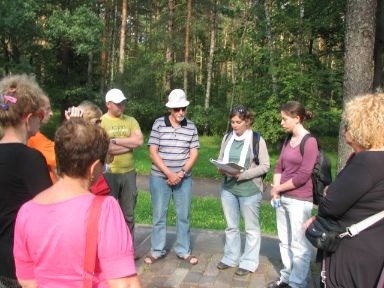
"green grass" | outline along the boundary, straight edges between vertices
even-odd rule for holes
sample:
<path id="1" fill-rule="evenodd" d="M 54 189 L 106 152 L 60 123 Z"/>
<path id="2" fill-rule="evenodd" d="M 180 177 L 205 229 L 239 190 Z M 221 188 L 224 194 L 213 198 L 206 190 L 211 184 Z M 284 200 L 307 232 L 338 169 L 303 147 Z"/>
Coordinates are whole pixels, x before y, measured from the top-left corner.
<path id="1" fill-rule="evenodd" d="M 191 216 L 191 227 L 201 229 L 224 230 L 226 225 L 222 209 L 220 198 L 202 197 L 193 197 L 192 201 Z M 135 211 L 136 219 L 136 223 L 147 224 L 152 224 L 152 221 L 150 195 L 148 192 L 140 191 L 138 196 L 138 200 Z M 262 233 L 272 235 L 277 235 L 276 226 L 276 222 L 275 211 L 268 202 L 262 202 L 260 214 L 260 224 Z M 173 202 L 171 200 L 168 213 L 168 225 L 172 226 L 176 226 L 176 221 Z M 241 230 L 244 230 L 244 224 L 242 219 L 241 222 Z"/>

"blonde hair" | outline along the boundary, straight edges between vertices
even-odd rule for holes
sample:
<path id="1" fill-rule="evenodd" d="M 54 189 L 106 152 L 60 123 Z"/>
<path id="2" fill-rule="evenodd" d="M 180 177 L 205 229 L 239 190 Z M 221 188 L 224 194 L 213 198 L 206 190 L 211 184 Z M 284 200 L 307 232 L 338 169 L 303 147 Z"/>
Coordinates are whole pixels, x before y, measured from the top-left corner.
<path id="1" fill-rule="evenodd" d="M 83 114 L 82 118 L 86 120 L 87 121 L 89 121 L 96 118 L 100 118 L 102 115 L 103 114 L 100 108 L 95 104 L 90 101 L 86 100 L 84 100 L 79 104 L 78 108 L 80 108 L 83 110 Z"/>
<path id="2" fill-rule="evenodd" d="M 7 76 L 0 81 L 0 101 L 1 105 L 0 110 L 0 125 L 5 128 L 18 125 L 23 117 L 24 117 L 30 113 L 35 113 L 39 111 L 42 103 L 40 96 L 44 93 L 37 83 L 34 77 L 24 74 L 16 75 Z M 15 103 L 11 102 L 5 98 L 15 98 Z"/>
<path id="3" fill-rule="evenodd" d="M 384 147 L 384 93 L 376 93 L 374 94 L 369 94 L 355 97 L 347 102 L 342 116 L 346 131 L 349 135 L 352 141 L 360 146 L 364 149 L 376 149 Z"/>

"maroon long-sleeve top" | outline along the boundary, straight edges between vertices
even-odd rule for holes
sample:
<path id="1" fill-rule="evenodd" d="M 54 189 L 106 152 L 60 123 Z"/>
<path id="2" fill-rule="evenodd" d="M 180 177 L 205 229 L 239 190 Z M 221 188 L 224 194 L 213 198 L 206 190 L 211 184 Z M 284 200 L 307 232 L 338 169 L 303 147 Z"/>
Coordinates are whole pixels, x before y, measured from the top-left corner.
<path id="1" fill-rule="evenodd" d="M 300 149 L 300 145 L 293 147 L 289 144 L 283 146 L 279 159 L 275 168 L 275 173 L 281 174 L 281 184 L 291 179 L 296 188 L 282 193 L 282 195 L 302 200 L 311 201 L 313 200 L 313 196 L 312 192 L 313 186 L 311 178 L 311 174 L 317 158 L 318 152 L 318 146 L 315 138 L 311 137 L 305 142 L 303 155 L 301 155 Z"/>

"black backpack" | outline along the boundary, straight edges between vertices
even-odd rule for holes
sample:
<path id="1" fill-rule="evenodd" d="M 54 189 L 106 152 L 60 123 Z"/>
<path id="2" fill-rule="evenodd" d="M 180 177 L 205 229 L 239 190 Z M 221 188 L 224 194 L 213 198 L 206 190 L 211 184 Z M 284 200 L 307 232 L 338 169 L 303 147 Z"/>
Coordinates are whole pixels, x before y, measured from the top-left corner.
<path id="1" fill-rule="evenodd" d="M 253 153 L 254 157 L 253 161 L 254 161 L 256 165 L 258 165 L 260 164 L 259 159 L 259 149 L 260 135 L 258 132 L 254 131 L 253 132 L 253 137 L 252 141 L 253 145 Z M 230 133 L 227 133 L 225 140 L 227 140 L 229 136 L 232 132 L 228 132 Z M 264 174 L 261 176 L 263 180 L 266 176 L 266 174 Z"/>
<path id="2" fill-rule="evenodd" d="M 315 138 L 318 145 L 319 151 L 318 156 L 316 160 L 314 168 L 311 175 L 312 180 L 313 184 L 313 203 L 317 205 L 320 203 L 324 195 L 324 188 L 330 184 L 331 184 L 332 180 L 331 163 L 330 159 L 326 156 L 324 152 L 320 147 L 317 139 L 314 135 L 310 134 L 306 134 L 303 138 L 300 144 L 300 152 L 303 157 L 304 151 L 304 146 L 307 139 L 311 137 Z M 285 146 L 290 141 L 291 135 L 286 139 Z"/>

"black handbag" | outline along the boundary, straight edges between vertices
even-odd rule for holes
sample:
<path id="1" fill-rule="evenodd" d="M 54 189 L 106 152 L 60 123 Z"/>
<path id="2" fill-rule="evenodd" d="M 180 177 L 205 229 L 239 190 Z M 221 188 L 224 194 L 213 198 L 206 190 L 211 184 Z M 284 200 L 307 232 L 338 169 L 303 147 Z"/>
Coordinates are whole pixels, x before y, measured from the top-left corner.
<path id="1" fill-rule="evenodd" d="M 313 246 L 326 252 L 331 253 L 335 252 L 339 245 L 342 239 L 339 235 L 345 232 L 345 228 L 342 228 L 336 221 L 318 216 L 316 216 L 316 219 L 310 224 L 305 233 L 306 237 Z"/>

